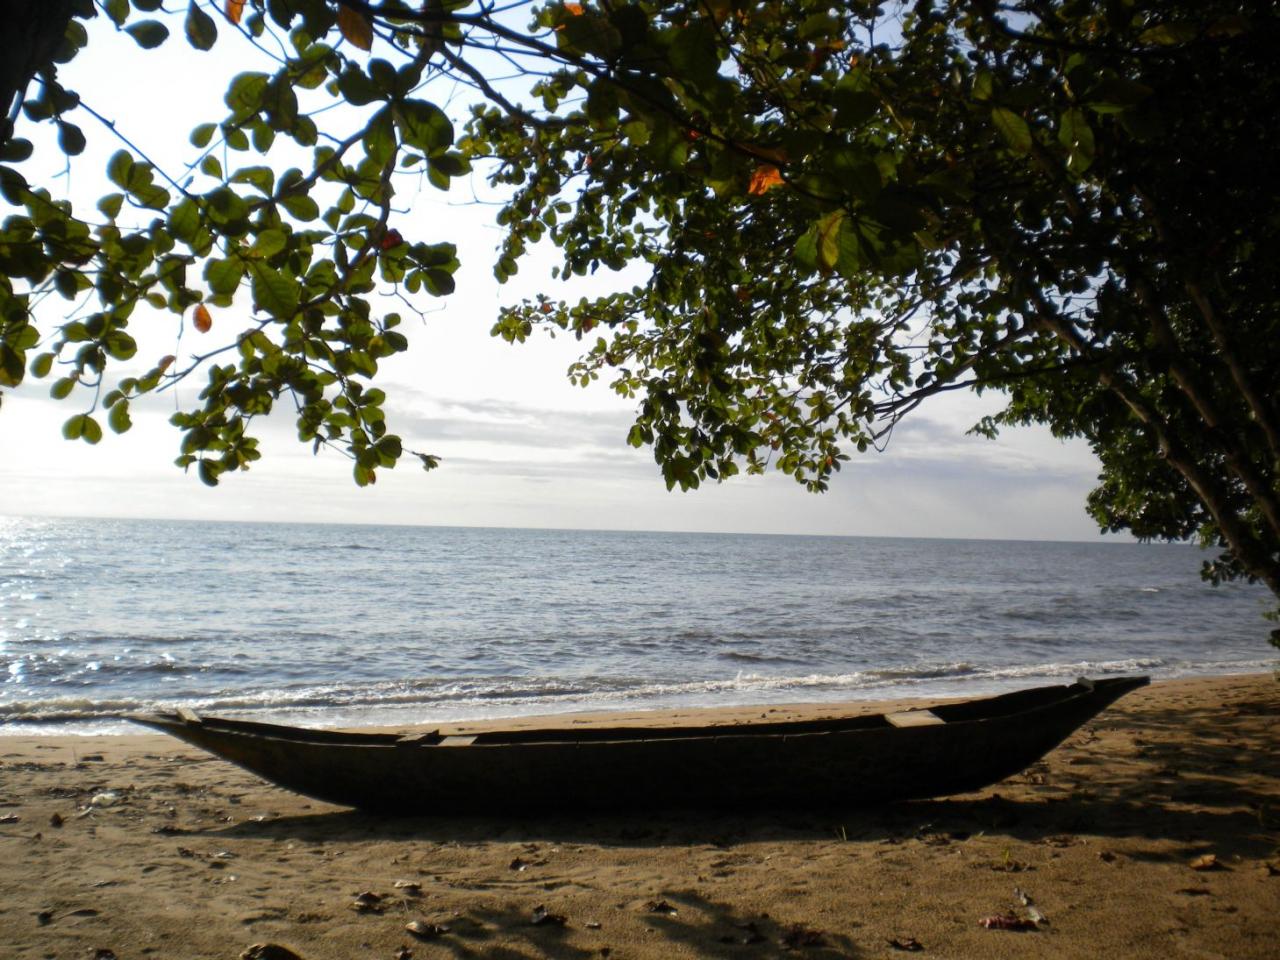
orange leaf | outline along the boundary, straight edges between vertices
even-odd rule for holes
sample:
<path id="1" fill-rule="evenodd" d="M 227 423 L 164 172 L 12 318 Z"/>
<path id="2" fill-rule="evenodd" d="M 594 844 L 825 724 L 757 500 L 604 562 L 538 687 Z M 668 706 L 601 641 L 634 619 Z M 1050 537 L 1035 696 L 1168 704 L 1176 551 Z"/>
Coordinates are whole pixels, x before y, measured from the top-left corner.
<path id="1" fill-rule="evenodd" d="M 156 369 L 162 373 L 170 367 L 176 360 L 175 356 L 171 355 L 165 355 L 158 363 Z"/>
<path id="2" fill-rule="evenodd" d="M 226 17 L 234 24 L 240 23 L 245 5 L 245 0 L 226 0 L 224 9 Z"/>
<path id="3" fill-rule="evenodd" d="M 564 6 L 565 11 L 574 16 L 580 16 L 584 14 L 584 8 L 579 3 L 566 3 Z"/>
<path id="4" fill-rule="evenodd" d="M 364 14 L 352 8 L 343 5 L 338 7 L 337 23 L 342 36 L 355 46 L 366 51 L 372 50 L 373 34 L 372 24 Z"/>
<path id="5" fill-rule="evenodd" d="M 770 164 L 757 167 L 751 177 L 748 189 L 749 195 L 763 195 L 774 187 L 783 183 L 784 181 L 778 168 Z"/>
<path id="6" fill-rule="evenodd" d="M 193 313 L 193 324 L 196 330 L 202 333 L 206 333 L 211 329 L 212 323 L 212 318 L 206 306 L 202 304 L 198 304 Z"/>

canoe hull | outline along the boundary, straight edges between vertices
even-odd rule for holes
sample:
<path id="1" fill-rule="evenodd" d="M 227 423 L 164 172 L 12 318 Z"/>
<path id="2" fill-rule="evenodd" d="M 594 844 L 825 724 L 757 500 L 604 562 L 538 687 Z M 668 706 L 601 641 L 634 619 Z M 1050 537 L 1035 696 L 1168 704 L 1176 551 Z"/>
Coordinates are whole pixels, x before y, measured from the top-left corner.
<path id="1" fill-rule="evenodd" d="M 240 721 L 163 714 L 131 717 L 239 765 L 286 789 L 328 802 L 381 813 L 428 815 L 673 807 L 726 809 L 731 808 L 854 806 L 942 796 L 982 789 L 1028 767 L 1125 693 L 1148 682 L 1144 677 L 1088 681 L 933 708 L 941 723 L 899 727 L 880 715 L 829 722 L 801 722 L 701 728 L 533 732 L 485 734 L 464 745 L 451 745 L 450 738 L 317 731 Z"/>

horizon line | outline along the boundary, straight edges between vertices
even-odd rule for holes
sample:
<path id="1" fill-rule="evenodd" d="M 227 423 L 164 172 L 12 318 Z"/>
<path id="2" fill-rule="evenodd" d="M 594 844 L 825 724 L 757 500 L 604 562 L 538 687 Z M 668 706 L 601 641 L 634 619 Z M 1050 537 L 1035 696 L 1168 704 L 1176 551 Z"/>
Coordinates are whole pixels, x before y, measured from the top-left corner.
<path id="1" fill-rule="evenodd" d="M 1074 539 L 1066 540 L 1043 537 L 957 537 L 896 534 L 818 533 L 790 533 L 744 530 L 699 530 L 693 529 L 543 526 L 508 526 L 497 524 L 428 523 L 345 520 L 295 520 L 191 517 L 187 516 L 111 516 L 84 514 L 0 514 L 0 521 L 19 520 L 124 521 L 151 523 L 211 523 L 244 525 L 362 527 L 378 527 L 402 529 L 481 530 L 502 531 L 580 533 L 601 533 L 749 537 L 900 540 L 921 540 L 945 542 L 1099 544 L 1118 545 L 1196 545 L 1190 540 L 1143 540 L 1130 535 L 1100 531 L 1096 539 Z"/>

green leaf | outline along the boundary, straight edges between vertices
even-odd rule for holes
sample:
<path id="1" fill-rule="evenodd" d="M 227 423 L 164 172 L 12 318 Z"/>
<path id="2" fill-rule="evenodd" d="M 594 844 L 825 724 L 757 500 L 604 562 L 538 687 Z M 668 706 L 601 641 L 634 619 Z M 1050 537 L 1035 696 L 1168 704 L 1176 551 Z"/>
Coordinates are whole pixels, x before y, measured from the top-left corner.
<path id="1" fill-rule="evenodd" d="M 368 123 L 363 142 L 368 159 L 380 168 L 392 158 L 396 149 L 396 141 L 390 108 L 384 107 L 376 113 Z"/>
<path id="2" fill-rule="evenodd" d="M 850 280 L 856 279 L 863 267 L 862 249 L 859 240 L 857 228 L 847 218 L 840 223 L 836 240 L 837 254 L 835 264 L 835 269 L 838 274 Z"/>
<path id="3" fill-rule="evenodd" d="M 129 430 L 132 425 L 129 409 L 129 400 L 121 399 L 112 406 L 108 418 L 108 425 L 116 434 L 121 434 Z"/>
<path id="4" fill-rule="evenodd" d="M 797 241 L 794 250 L 794 256 L 797 263 L 802 269 L 811 272 L 816 270 L 818 266 L 818 226 L 816 223 L 811 225 Z"/>
<path id="5" fill-rule="evenodd" d="M 283 197 L 279 203 L 295 218 L 302 221 L 308 221 L 316 219 L 319 215 L 319 207 L 315 200 L 305 194 L 290 194 Z"/>
<path id="6" fill-rule="evenodd" d="M 114 22 L 117 27 L 122 26 L 127 20 L 129 13 L 129 4 L 128 0 L 105 0 L 103 6 L 109 18 Z"/>
<path id="7" fill-rule="evenodd" d="M 585 113 L 595 126 L 609 128 L 616 124 L 619 114 L 620 101 L 617 88 L 611 79 L 602 77 L 594 80 L 588 88 Z"/>
<path id="8" fill-rule="evenodd" d="M 396 88 L 396 81 L 397 77 L 395 69 L 387 60 L 376 58 L 370 61 L 367 67 L 368 74 L 381 93 L 394 93 Z"/>
<path id="9" fill-rule="evenodd" d="M 107 175 L 112 182 L 126 191 L 130 189 L 130 181 L 134 167 L 134 160 L 127 150 L 119 150 L 110 158 L 107 168 Z"/>
<path id="10" fill-rule="evenodd" d="M 192 198 L 183 198 L 170 212 L 168 223 L 170 231 L 175 238 L 188 243 L 195 239 L 201 228 L 201 219 L 198 205 Z"/>
<path id="11" fill-rule="evenodd" d="M 31 374 L 38 378 L 43 378 L 49 374 L 55 357 L 54 353 L 48 352 L 39 354 L 35 357 L 30 366 Z"/>
<path id="12" fill-rule="evenodd" d="M 7 343 L 0 342 L 0 386 L 15 387 L 21 383 L 25 375 L 25 356 L 22 351 L 14 349 Z"/>
<path id="13" fill-rule="evenodd" d="M 401 439 L 394 435 L 388 434 L 381 438 L 374 447 L 383 465 L 389 467 L 394 467 L 396 461 L 401 457 L 403 450 Z"/>
<path id="14" fill-rule="evenodd" d="M 250 256 L 262 259 L 268 259 L 286 248 L 288 244 L 288 237 L 284 231 L 277 229 L 268 229 L 259 233 L 254 243 L 248 252 Z"/>
<path id="15" fill-rule="evenodd" d="M 291 319 L 296 312 L 300 301 L 300 286 L 297 281 L 283 273 L 259 262 L 254 262 L 252 266 L 252 279 L 251 283 L 254 300 L 258 307 L 277 319 L 284 321 Z"/>
<path id="16" fill-rule="evenodd" d="M 395 117 L 405 143 L 418 149 L 429 155 L 433 152 L 447 150 L 454 142 L 454 133 L 452 124 L 442 110 L 434 104 L 426 101 L 414 99 L 401 102 L 395 106 Z"/>
<path id="17" fill-rule="evenodd" d="M 202 458 L 197 462 L 197 471 L 200 481 L 208 486 L 213 487 L 218 485 L 218 478 L 219 470 L 218 466 L 214 461 Z"/>
<path id="18" fill-rule="evenodd" d="M 1150 86 L 1125 78 L 1116 77 L 1104 79 L 1088 91 L 1086 98 L 1089 108 L 1099 113 L 1119 113 L 1149 98 L 1154 92 Z"/>
<path id="19" fill-rule="evenodd" d="M 671 41 L 667 53 L 673 67 L 682 75 L 699 86 L 709 83 L 718 71 L 720 62 L 718 36 L 713 26 L 704 18 L 690 23 L 687 28 L 679 30 Z M 586 17 L 573 17 L 570 22 L 585 21 Z M 585 32 L 592 32 L 592 25 L 584 23 Z M 577 38 L 574 45 L 583 45 L 582 38 Z M 569 32 L 571 27 L 567 24 L 564 32 Z"/>
<path id="20" fill-rule="evenodd" d="M 190 135 L 190 143 L 198 148 L 205 148 L 212 140 L 213 136 L 217 129 L 217 124 L 211 123 L 205 123 L 199 125 L 193 129 Z"/>
<path id="21" fill-rule="evenodd" d="M 104 338 L 103 345 L 109 355 L 115 360 L 128 360 L 136 354 L 137 348 L 136 342 L 129 334 L 122 330 L 116 328 Z"/>
<path id="22" fill-rule="evenodd" d="M 233 295 L 237 289 L 244 273 L 243 263 L 237 258 L 209 260 L 205 267 L 204 276 L 212 292 L 216 294 Z"/>
<path id="23" fill-rule="evenodd" d="M 251 138 L 254 149 L 260 153 L 265 154 L 269 151 L 276 137 L 276 132 L 267 124 L 263 122 L 253 124 Z"/>
<path id="24" fill-rule="evenodd" d="M 208 215 L 214 223 L 225 226 L 243 221 L 249 216 L 249 208 L 247 202 L 233 190 L 223 186 L 211 192 L 206 198 Z"/>
<path id="25" fill-rule="evenodd" d="M 265 166 L 251 166 L 237 169 L 230 178 L 230 182 L 246 183 L 252 186 L 264 195 L 269 196 L 274 192 L 275 174 L 272 168 Z"/>
<path id="26" fill-rule="evenodd" d="M 1181 22 L 1172 22 L 1159 25 L 1148 29 L 1139 35 L 1138 40 L 1145 44 L 1165 46 L 1174 46 L 1184 44 L 1194 40 L 1197 34 L 1197 29 L 1195 23 Z"/>
<path id="27" fill-rule="evenodd" d="M 1020 154 L 1030 153 L 1032 142 L 1030 129 L 1022 117 L 1005 107 L 995 107 L 992 111 L 992 119 L 1001 136 L 1013 151 Z"/>
<path id="28" fill-rule="evenodd" d="M 838 190 L 844 195 L 865 203 L 871 202 L 879 195 L 882 185 L 881 173 L 877 165 L 871 158 L 859 151 L 848 149 L 839 149 L 824 159 L 824 165 L 830 175 L 830 187 Z"/>
<path id="29" fill-rule="evenodd" d="M 377 86 L 364 71 L 353 65 L 349 65 L 338 78 L 337 84 L 339 93 L 351 104 L 355 106 L 364 106 L 380 98 L 380 92 Z"/>
<path id="30" fill-rule="evenodd" d="M 118 215 L 121 209 L 124 198 L 122 194 L 116 193 L 111 193 L 100 198 L 97 204 L 97 208 L 109 219 L 114 220 Z"/>
<path id="31" fill-rule="evenodd" d="M 58 120 L 58 141 L 60 149 L 69 156 L 75 156 L 81 154 L 86 146 L 86 139 L 80 127 L 66 121 Z"/>
<path id="32" fill-rule="evenodd" d="M 989 100 L 994 92 L 994 78 L 992 72 L 984 67 L 978 69 L 973 80 L 973 98 L 981 101 Z"/>
<path id="33" fill-rule="evenodd" d="M 217 28 L 214 20 L 200 8 L 196 0 L 190 0 L 188 11 L 184 24 L 185 32 L 189 42 L 198 50 L 206 51 L 212 48 L 217 38 Z"/>
<path id="34" fill-rule="evenodd" d="M 232 111 L 236 120 L 242 120 L 258 112 L 262 105 L 270 79 L 267 74 L 259 72 L 244 72 L 236 76 L 232 81 L 224 98 L 225 103 Z"/>
<path id="35" fill-rule="evenodd" d="M 77 382 L 75 378 L 71 377 L 64 377 L 55 381 L 50 388 L 50 396 L 55 399 L 64 399 L 71 393 Z"/>
<path id="36" fill-rule="evenodd" d="M 0 145 L 0 161 L 15 163 L 24 161 L 32 156 L 34 149 L 32 142 L 24 138 L 14 137 Z"/>
<path id="37" fill-rule="evenodd" d="M 1082 110 L 1074 108 L 1063 113 L 1058 136 L 1059 141 L 1068 152 L 1068 170 L 1078 175 L 1082 173 L 1092 164 L 1095 154 L 1095 144 L 1094 135 Z"/>
<path id="38" fill-rule="evenodd" d="M 834 269 L 840 258 L 840 231 L 845 219 L 845 210 L 837 209 L 823 218 L 818 222 L 817 237 L 817 263 L 822 270 L 827 271 Z"/>
<path id="39" fill-rule="evenodd" d="M 447 192 L 451 187 L 450 177 L 436 165 L 429 165 L 427 169 L 427 175 L 428 181 L 436 188 Z"/>
<path id="40" fill-rule="evenodd" d="M 451 274 L 443 270 L 432 268 L 423 271 L 425 285 L 429 293 L 434 296 L 445 296 L 453 293 L 455 289 L 455 281 Z"/>
<path id="41" fill-rule="evenodd" d="M 67 419 L 62 428 L 62 433 L 65 439 L 71 440 L 82 439 L 91 444 L 96 444 L 102 439 L 102 428 L 90 414 L 80 414 Z"/>
<path id="42" fill-rule="evenodd" d="M 156 20 L 144 20 L 126 27 L 125 30 L 142 49 L 152 49 L 162 44 L 169 37 L 169 30 L 164 24 Z"/>
<path id="43" fill-rule="evenodd" d="M 453 152 L 439 154 L 430 158 L 428 162 L 430 167 L 440 170 L 443 174 L 449 177 L 456 177 L 467 173 L 471 170 L 470 163 L 461 154 Z"/>

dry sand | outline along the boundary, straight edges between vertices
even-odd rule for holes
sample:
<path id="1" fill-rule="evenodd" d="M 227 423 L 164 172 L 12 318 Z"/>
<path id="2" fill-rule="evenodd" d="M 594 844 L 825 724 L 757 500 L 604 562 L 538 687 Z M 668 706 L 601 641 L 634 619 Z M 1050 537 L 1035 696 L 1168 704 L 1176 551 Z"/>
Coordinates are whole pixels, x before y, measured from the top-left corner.
<path id="1" fill-rule="evenodd" d="M 1129 695 L 1027 772 L 978 794 L 875 810 L 720 816 L 661 811 L 626 817 L 376 819 L 291 795 L 163 736 L 80 738 L 0 737 L 0 960 L 235 959 L 253 943 L 284 944 L 306 960 L 459 958 L 888 957 L 915 941 L 928 957 L 1171 957 L 1280 958 L 1280 684 L 1269 675 L 1164 682 Z M 1048 923 L 1027 932 L 983 928 L 981 918 L 1011 913 L 1028 916 L 1014 889 L 1027 893 Z M 413 919 L 440 928 L 426 941 L 405 931 Z M 827 715 L 827 706 L 777 711 Z M 724 714 L 723 719 L 760 716 L 758 710 Z M 539 908 L 553 917 L 535 925 Z"/>

